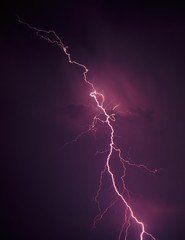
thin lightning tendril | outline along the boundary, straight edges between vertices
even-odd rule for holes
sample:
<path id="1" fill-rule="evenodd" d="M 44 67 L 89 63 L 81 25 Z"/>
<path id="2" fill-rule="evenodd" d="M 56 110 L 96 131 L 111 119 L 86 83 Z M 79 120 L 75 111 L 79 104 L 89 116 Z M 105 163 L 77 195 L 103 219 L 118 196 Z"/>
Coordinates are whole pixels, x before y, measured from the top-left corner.
<path id="1" fill-rule="evenodd" d="M 139 165 L 131 162 L 127 160 L 122 157 L 122 153 L 120 148 L 118 148 L 114 141 L 115 136 L 115 132 L 112 124 L 111 123 L 112 121 L 116 121 L 115 114 L 109 114 L 104 105 L 105 98 L 103 94 L 98 92 L 92 82 L 90 82 L 87 78 L 88 69 L 85 65 L 73 60 L 72 59 L 70 54 L 68 51 L 68 47 L 64 45 L 62 41 L 57 34 L 52 30 L 48 30 L 50 31 L 38 29 L 25 22 L 21 21 L 18 17 L 18 21 L 22 24 L 26 25 L 29 29 L 34 30 L 37 35 L 43 39 L 51 43 L 51 44 L 55 44 L 62 49 L 64 53 L 67 57 L 69 63 L 76 65 L 80 67 L 84 70 L 83 73 L 83 80 L 92 88 L 92 92 L 90 92 L 90 97 L 94 99 L 96 106 L 104 116 L 105 120 L 100 119 L 100 114 L 95 116 L 88 130 L 85 131 L 78 135 L 74 140 L 66 144 L 71 144 L 77 141 L 81 137 L 90 131 L 95 131 L 95 127 L 97 120 L 107 125 L 109 129 L 110 133 L 110 138 L 109 149 L 101 153 L 105 153 L 108 152 L 108 155 L 106 159 L 106 163 L 102 172 L 101 171 L 99 187 L 96 195 L 95 200 L 98 206 L 99 213 L 94 220 L 93 227 L 95 227 L 96 223 L 101 220 L 106 213 L 118 200 L 116 200 L 108 207 L 102 212 L 98 199 L 101 190 L 103 174 L 106 172 L 110 175 L 111 180 L 114 191 L 118 199 L 121 199 L 126 209 L 125 212 L 125 220 L 121 230 L 119 234 L 119 240 L 121 239 L 124 228 L 126 229 L 125 234 L 125 240 L 127 240 L 128 230 L 131 224 L 130 221 L 132 219 L 139 225 L 141 229 L 139 239 L 144 240 L 144 235 L 148 235 L 151 239 L 156 240 L 154 236 L 146 231 L 144 223 L 139 220 L 134 213 L 132 208 L 128 202 L 123 196 L 123 193 L 120 193 L 116 185 L 115 178 L 110 166 L 110 161 L 114 151 L 116 152 L 123 166 L 123 176 L 121 177 L 123 185 L 123 190 L 129 194 L 127 189 L 125 185 L 124 178 L 126 173 L 126 169 L 125 164 L 132 166 L 145 168 L 144 169 L 156 174 L 157 170 L 152 170 L 148 169 L 145 165 L 139 164 Z M 47 36 L 52 35 L 54 36 L 54 40 Z M 117 105 L 112 109 L 114 110 L 119 106 Z"/>

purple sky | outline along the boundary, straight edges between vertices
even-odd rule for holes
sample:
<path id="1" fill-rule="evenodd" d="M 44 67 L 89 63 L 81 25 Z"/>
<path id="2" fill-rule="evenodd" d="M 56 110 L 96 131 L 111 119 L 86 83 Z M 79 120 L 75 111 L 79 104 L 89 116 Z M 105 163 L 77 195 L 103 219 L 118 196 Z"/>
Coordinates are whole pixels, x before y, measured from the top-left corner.
<path id="1" fill-rule="evenodd" d="M 75 144 L 61 147 L 67 142 L 73 139 L 81 132 L 87 129 L 96 110 L 93 102 L 89 95 L 90 88 L 83 82 L 82 69 L 70 64 L 61 50 L 36 36 L 33 31 L 18 23 L 15 14 L 32 25 L 44 29 L 54 29 L 69 49 L 73 59 L 85 64 L 89 70 L 88 76 L 100 92 L 104 92 L 107 104 L 111 107 L 119 103 L 118 113 L 114 125 L 117 137 L 116 142 L 123 150 L 125 155 L 137 163 L 144 163 L 150 168 L 160 169 L 158 173 L 153 175 L 137 168 L 128 168 L 126 182 L 131 194 L 131 202 L 136 213 L 145 223 L 150 232 L 159 240 L 174 239 L 183 239 L 184 233 L 185 198 L 184 185 L 185 180 L 184 169 L 185 165 L 184 160 L 185 153 L 184 142 L 184 122 L 185 116 L 184 107 L 185 97 L 184 93 L 185 13 L 181 6 L 164 5 L 146 6 L 135 6 L 108 4 L 104 1 L 92 1 L 90 5 L 81 1 L 77 3 L 38 3 L 30 2 L 6 5 L 2 14 L 0 46 L 1 66 L 1 132 L 2 191 L 1 239 L 63 239 L 67 240 L 76 239 L 96 240 L 103 239 L 117 240 L 123 217 L 124 210 L 120 202 L 116 204 L 94 230 L 91 229 L 94 216 L 98 213 L 94 198 L 98 187 L 99 175 L 105 162 L 106 155 L 95 155 L 97 150 L 101 151 L 106 149 L 108 145 L 106 129 L 99 123 L 96 135 L 88 133 Z M 114 195 L 110 188 L 110 180 L 106 177 L 101 202 L 103 206 L 112 201 Z M 121 174 L 119 164 L 115 161 L 114 169 L 119 178 Z M 138 239 L 133 230 L 128 240 Z"/>

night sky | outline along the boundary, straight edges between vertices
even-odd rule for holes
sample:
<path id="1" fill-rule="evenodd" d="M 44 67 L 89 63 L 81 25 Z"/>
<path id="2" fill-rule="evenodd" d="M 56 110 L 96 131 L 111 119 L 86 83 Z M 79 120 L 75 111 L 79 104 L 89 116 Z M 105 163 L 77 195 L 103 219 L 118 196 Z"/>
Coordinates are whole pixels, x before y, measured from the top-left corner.
<path id="1" fill-rule="evenodd" d="M 117 240 L 124 216 L 124 207 L 119 200 L 92 231 L 93 220 L 98 211 L 94 198 L 98 187 L 100 173 L 105 163 L 107 153 L 97 154 L 95 152 L 107 150 L 109 142 L 109 133 L 104 125 L 97 123 L 97 132 L 84 134 L 77 142 L 70 145 L 65 144 L 87 129 L 97 111 L 93 99 L 89 98 L 90 88 L 83 80 L 83 69 L 69 63 L 65 55 L 61 49 L 36 36 L 35 32 L 18 22 L 17 15 L 24 21 L 38 28 L 55 31 L 69 49 L 73 59 L 87 66 L 89 70 L 88 78 L 105 97 L 105 101 L 108 111 L 118 104 L 115 126 L 116 142 L 123 151 L 125 157 L 138 164 L 144 163 L 149 169 L 159 169 L 155 175 L 141 169 L 128 166 L 125 180 L 130 193 L 132 206 L 138 218 L 144 222 L 148 231 L 154 235 L 157 240 L 169 240 L 185 239 L 184 227 L 185 207 L 184 175 L 185 162 L 185 92 L 185 7 L 178 5 L 140 5 L 102 1 L 66 1 L 66 3 L 51 1 L 50 3 L 29 1 L 21 2 L 4 4 L 1 9 L 0 59 L 1 111 L 1 149 L 0 153 L 1 165 L 1 210 L 0 239 L 35 240 L 39 239 L 66 240 L 78 239 L 91 240 Z M 100 200 L 103 209 L 115 200 L 115 195 L 111 186 L 110 178 L 105 173 Z M 115 156 L 112 166 L 119 186 L 122 169 Z M 133 224 L 127 240 L 139 240 L 137 226 Z"/>

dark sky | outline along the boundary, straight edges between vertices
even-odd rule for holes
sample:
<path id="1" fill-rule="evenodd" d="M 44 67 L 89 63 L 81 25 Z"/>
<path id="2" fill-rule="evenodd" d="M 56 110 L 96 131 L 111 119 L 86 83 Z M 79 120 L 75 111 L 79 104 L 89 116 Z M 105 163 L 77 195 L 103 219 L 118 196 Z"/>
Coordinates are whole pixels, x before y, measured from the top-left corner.
<path id="1" fill-rule="evenodd" d="M 38 28 L 55 30 L 69 49 L 73 59 L 85 64 L 89 70 L 88 76 L 100 92 L 104 93 L 108 110 L 120 103 L 114 125 L 117 137 L 115 141 L 124 152 L 124 156 L 139 164 L 143 163 L 152 169 L 159 169 L 158 173 L 152 174 L 142 169 L 128 167 L 126 181 L 131 197 L 131 203 L 136 214 L 145 224 L 148 230 L 159 240 L 184 239 L 185 193 L 184 189 L 185 177 L 184 171 L 185 147 L 185 107 L 184 81 L 185 77 L 185 9 L 181 5 L 144 5 L 109 3 L 105 1 L 69 1 L 65 3 L 52 1 L 48 3 L 44 2 L 24 1 L 4 4 L 1 9 L 0 59 L 1 109 L 1 201 L 1 239 L 35 240 L 39 239 L 68 240 L 75 239 L 96 240 L 105 239 L 112 240 L 117 239 L 124 214 L 124 209 L 120 201 L 107 213 L 102 221 L 98 223 L 96 229 L 92 231 L 92 221 L 98 210 L 94 200 L 98 186 L 100 172 L 103 168 L 107 154 L 95 155 L 96 151 L 102 151 L 107 149 L 109 142 L 107 129 L 98 122 L 96 134 L 88 133 L 72 145 L 62 146 L 87 129 L 97 111 L 93 101 L 89 96 L 90 89 L 83 81 L 82 68 L 69 64 L 62 50 L 35 35 L 35 33 L 17 21 L 16 14 L 24 21 Z M 106 175 L 103 184 L 103 190 L 100 198 L 103 209 L 115 199 L 115 195 L 110 187 L 110 178 Z M 122 169 L 115 156 L 112 166 L 119 185 Z M 138 240 L 137 228 L 132 227 L 127 240 Z"/>

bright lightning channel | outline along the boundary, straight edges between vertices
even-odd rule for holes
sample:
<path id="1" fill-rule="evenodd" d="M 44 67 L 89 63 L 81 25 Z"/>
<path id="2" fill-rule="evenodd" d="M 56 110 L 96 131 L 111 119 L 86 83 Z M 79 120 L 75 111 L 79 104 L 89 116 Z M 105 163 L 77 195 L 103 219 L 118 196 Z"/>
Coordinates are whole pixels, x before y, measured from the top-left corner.
<path id="1" fill-rule="evenodd" d="M 95 227 L 96 223 L 101 220 L 106 212 L 118 201 L 116 200 L 108 207 L 102 212 L 98 199 L 101 190 L 103 174 L 107 171 L 110 176 L 111 180 L 114 191 L 117 196 L 122 202 L 126 208 L 125 213 L 125 220 L 121 230 L 119 234 L 119 240 L 121 239 L 124 228 L 127 225 L 124 239 L 127 240 L 128 234 L 128 230 L 131 224 L 130 221 L 131 219 L 135 221 L 140 227 L 140 232 L 139 239 L 144 240 L 145 235 L 149 236 L 151 239 L 156 240 L 154 236 L 145 230 L 145 224 L 137 218 L 131 206 L 128 202 L 119 191 L 116 185 L 115 178 L 110 166 L 110 160 L 114 152 L 118 153 L 119 159 L 121 161 L 123 168 L 123 174 L 122 178 L 123 186 L 124 190 L 129 194 L 124 182 L 124 178 L 126 173 L 126 168 L 125 163 L 132 166 L 145 168 L 147 170 L 153 173 L 157 173 L 157 170 L 149 170 L 146 166 L 142 164 L 138 165 L 127 160 L 122 157 L 122 153 L 120 148 L 118 148 L 114 141 L 115 136 L 115 132 L 111 121 L 116 121 L 115 114 L 109 114 L 104 105 L 105 98 L 103 94 L 97 91 L 93 83 L 88 80 L 87 77 L 88 69 L 85 65 L 71 59 L 71 55 L 68 51 L 68 47 L 64 45 L 62 41 L 56 33 L 52 30 L 45 30 L 39 29 L 30 25 L 30 24 L 23 21 L 18 18 L 18 21 L 22 24 L 26 25 L 30 29 L 34 31 L 38 36 L 52 44 L 55 44 L 61 48 L 67 57 L 69 63 L 79 66 L 83 69 L 83 78 L 86 83 L 90 86 L 92 90 L 90 93 L 90 97 L 94 99 L 96 106 L 100 111 L 100 113 L 104 115 L 105 120 L 100 119 L 100 114 L 95 116 L 88 130 L 85 131 L 80 134 L 72 141 L 70 143 L 76 142 L 80 137 L 90 131 L 94 131 L 97 120 L 107 125 L 110 131 L 110 138 L 109 149 L 102 153 L 108 153 L 106 160 L 106 163 L 102 172 L 101 171 L 99 187 L 95 199 L 98 205 L 99 213 L 94 220 L 93 227 Z M 54 39 L 50 39 L 49 35 L 53 35 Z M 117 105 L 112 109 L 114 110 L 119 106 Z"/>

